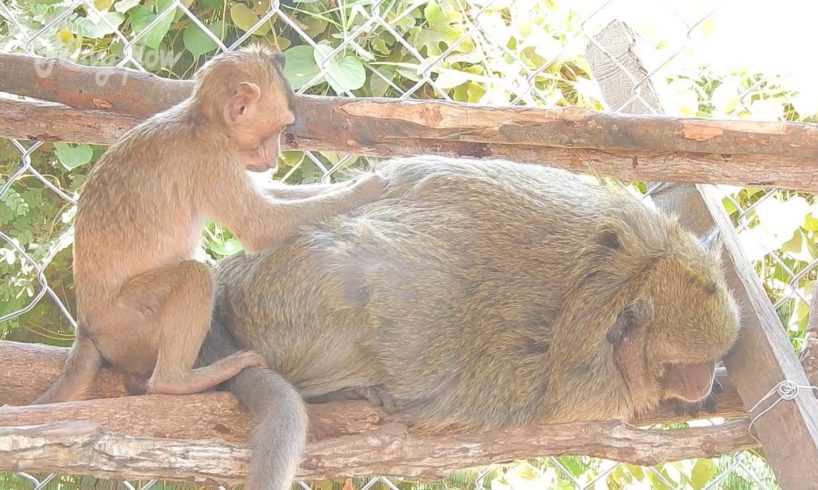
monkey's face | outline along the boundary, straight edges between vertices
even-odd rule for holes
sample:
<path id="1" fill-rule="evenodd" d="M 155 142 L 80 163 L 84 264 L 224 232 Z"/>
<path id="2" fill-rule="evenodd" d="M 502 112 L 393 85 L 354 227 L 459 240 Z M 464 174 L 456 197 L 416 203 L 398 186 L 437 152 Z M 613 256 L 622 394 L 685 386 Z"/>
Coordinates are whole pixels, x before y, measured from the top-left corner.
<path id="1" fill-rule="evenodd" d="M 697 402 L 710 394 L 717 362 L 729 351 L 736 339 L 739 329 L 739 316 L 735 303 L 722 278 L 717 258 L 703 255 L 696 261 L 681 261 L 670 258 L 659 258 L 649 273 L 638 297 L 625 307 L 617 319 L 617 325 L 608 332 L 608 340 L 613 343 L 616 361 L 628 385 L 635 405 L 651 406 L 665 399 L 678 399 L 688 402 Z M 695 271 L 690 268 L 690 263 L 697 264 Z"/>
<path id="2" fill-rule="evenodd" d="M 255 67 L 253 78 L 261 82 L 247 81 L 239 82 L 223 109 L 223 115 L 229 137 L 240 157 L 241 163 L 248 169 L 254 171 L 276 170 L 280 149 L 280 136 L 284 129 L 295 121 L 294 94 L 283 74 L 284 58 L 278 53 L 257 52 L 243 55 L 247 64 Z"/>
<path id="3" fill-rule="evenodd" d="M 278 83 L 271 83 L 263 89 L 251 82 L 242 82 L 224 110 L 224 115 L 228 128 L 228 134 L 246 168 L 253 171 L 276 170 L 280 150 L 280 136 L 285 127 L 293 123 L 295 119 L 294 112 L 290 107 L 290 99 L 287 93 L 288 88 Z"/>

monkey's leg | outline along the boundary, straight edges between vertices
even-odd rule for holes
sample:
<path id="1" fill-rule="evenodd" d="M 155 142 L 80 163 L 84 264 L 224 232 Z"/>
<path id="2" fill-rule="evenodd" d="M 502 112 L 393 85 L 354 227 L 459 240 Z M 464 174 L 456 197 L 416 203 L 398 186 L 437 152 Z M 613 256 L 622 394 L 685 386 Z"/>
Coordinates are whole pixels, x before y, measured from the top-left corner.
<path id="1" fill-rule="evenodd" d="M 211 365 L 191 370 L 209 326 L 213 299 L 213 281 L 206 265 L 192 260 L 137 276 L 124 285 L 120 293 L 120 301 L 153 304 L 157 311 L 151 326 L 156 330 L 153 336 L 156 340 L 157 352 L 155 367 L 146 387 L 147 393 L 186 394 L 201 392 L 230 379 L 246 367 L 253 366 L 266 366 L 263 357 L 253 352 L 237 352 Z M 146 335 L 143 329 L 129 329 L 135 341 L 130 345 L 138 344 L 138 337 Z M 118 343 L 127 349 L 129 343 L 120 338 Z"/>
<path id="2" fill-rule="evenodd" d="M 84 334 L 82 330 L 78 329 L 76 340 L 73 344 L 63 369 L 59 376 L 46 392 L 32 402 L 31 404 L 44 404 L 78 400 L 84 397 L 102 364 L 102 357 L 95 344 Z"/>

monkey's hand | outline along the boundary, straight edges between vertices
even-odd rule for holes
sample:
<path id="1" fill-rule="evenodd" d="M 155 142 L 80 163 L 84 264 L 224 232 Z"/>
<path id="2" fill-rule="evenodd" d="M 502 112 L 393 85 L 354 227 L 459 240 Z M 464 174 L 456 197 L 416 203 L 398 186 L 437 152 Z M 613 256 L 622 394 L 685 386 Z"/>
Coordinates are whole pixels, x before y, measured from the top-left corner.
<path id="1" fill-rule="evenodd" d="M 718 380 L 714 379 L 713 382 L 710 393 L 700 401 L 691 403 L 686 401 L 676 400 L 673 401 L 677 415 L 688 416 L 692 418 L 698 417 L 701 413 L 703 408 L 705 412 L 711 413 L 715 413 L 717 404 L 716 395 L 723 391 L 723 387 Z"/>
<path id="2" fill-rule="evenodd" d="M 356 180 L 351 186 L 349 190 L 357 196 L 363 202 L 368 202 L 376 199 L 383 194 L 387 186 L 387 181 L 378 174 L 372 173 L 370 174 L 365 174 Z"/>

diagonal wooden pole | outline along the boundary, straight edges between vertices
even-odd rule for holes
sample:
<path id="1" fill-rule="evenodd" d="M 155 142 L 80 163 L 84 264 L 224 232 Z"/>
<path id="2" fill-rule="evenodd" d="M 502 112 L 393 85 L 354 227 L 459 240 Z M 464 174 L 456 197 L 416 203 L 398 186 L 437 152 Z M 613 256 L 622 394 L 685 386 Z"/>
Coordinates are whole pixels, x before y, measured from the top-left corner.
<path id="1" fill-rule="evenodd" d="M 808 385 L 807 378 L 792 348 L 781 324 L 753 269 L 743 254 L 735 231 L 723 208 L 719 194 L 711 185 L 669 184 L 656 197 L 657 205 L 680 216 L 681 224 L 698 233 L 704 233 L 718 226 L 727 252 L 725 259 L 725 273 L 742 311 L 742 332 L 737 343 L 725 361 L 729 375 L 748 411 L 781 382 L 787 380 L 803 386 Z M 752 429 L 762 444 L 766 459 L 773 469 L 780 484 L 787 489 L 815 489 L 818 484 L 818 403 L 809 389 L 801 389 L 792 400 L 782 401 L 755 421 Z M 636 39 L 631 30 L 621 21 L 613 21 L 591 40 L 587 49 L 589 63 L 610 107 L 615 110 L 621 107 L 634 114 L 662 113 L 660 102 L 650 82 L 647 72 L 636 53 Z M 775 395 L 749 414 L 751 419 L 779 397 Z"/>

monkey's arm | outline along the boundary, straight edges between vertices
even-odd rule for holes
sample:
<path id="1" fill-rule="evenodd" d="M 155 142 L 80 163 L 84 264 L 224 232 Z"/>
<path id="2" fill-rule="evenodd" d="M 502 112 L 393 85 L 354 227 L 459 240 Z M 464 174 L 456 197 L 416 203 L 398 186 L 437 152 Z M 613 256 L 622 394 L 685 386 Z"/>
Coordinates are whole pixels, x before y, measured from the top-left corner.
<path id="1" fill-rule="evenodd" d="M 296 200 L 310 198 L 324 194 L 334 192 L 351 186 L 355 181 L 351 180 L 348 180 L 337 183 L 331 184 L 306 184 L 294 186 L 290 186 L 279 182 L 265 182 L 260 188 L 261 192 L 268 197 L 279 200 Z"/>
<path id="2" fill-rule="evenodd" d="M 342 186 L 336 191 L 298 200 L 273 200 L 261 194 L 242 171 L 223 174 L 208 186 L 208 191 L 201 189 L 202 210 L 205 214 L 227 226 L 239 239 L 247 252 L 253 253 L 285 240 L 294 235 L 302 225 L 327 217 L 347 212 L 379 197 L 385 188 L 385 182 L 376 174 L 368 174 L 348 186 Z"/>

